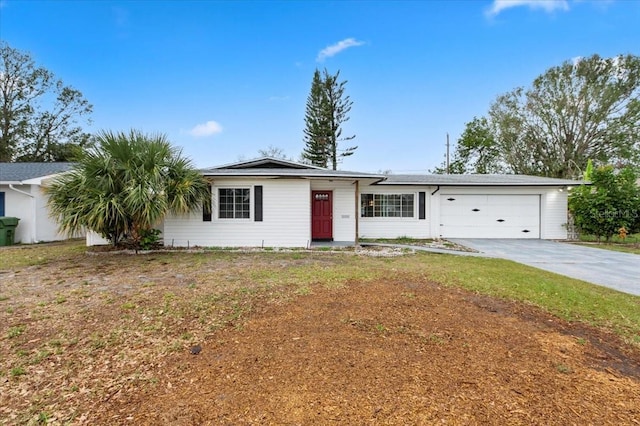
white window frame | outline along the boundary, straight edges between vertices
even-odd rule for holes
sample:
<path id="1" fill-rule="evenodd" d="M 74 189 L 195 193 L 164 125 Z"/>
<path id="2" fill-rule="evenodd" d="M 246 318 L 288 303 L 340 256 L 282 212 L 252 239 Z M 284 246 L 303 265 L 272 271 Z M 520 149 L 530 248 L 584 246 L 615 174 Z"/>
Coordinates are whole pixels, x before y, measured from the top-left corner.
<path id="1" fill-rule="evenodd" d="M 416 219 L 416 193 L 401 192 L 403 193 L 360 193 L 360 218 L 365 220 L 372 219 L 384 219 L 409 220 Z M 384 199 L 391 196 L 395 197 L 399 197 L 400 202 L 399 209 L 400 215 L 396 215 L 392 216 L 388 215 L 392 207 L 385 202 Z M 409 217 L 402 214 L 405 212 L 404 208 L 403 197 L 410 196 L 412 204 Z M 362 198 L 366 196 L 371 196 L 371 198 L 368 202 L 373 204 L 369 206 L 364 206 L 365 200 Z M 371 208 L 371 215 L 366 215 Z M 376 205 L 376 201 L 378 201 L 379 205 Z"/>

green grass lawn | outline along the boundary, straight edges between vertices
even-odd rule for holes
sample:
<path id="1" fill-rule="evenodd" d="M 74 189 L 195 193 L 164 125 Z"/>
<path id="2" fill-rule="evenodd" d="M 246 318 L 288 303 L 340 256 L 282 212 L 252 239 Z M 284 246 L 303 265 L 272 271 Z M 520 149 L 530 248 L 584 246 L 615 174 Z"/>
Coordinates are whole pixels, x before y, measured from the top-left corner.
<path id="1" fill-rule="evenodd" d="M 611 237 L 610 242 L 618 244 L 629 244 L 640 243 L 640 232 L 635 234 L 630 234 L 626 236 L 623 240 L 619 235 L 615 235 Z M 597 237 L 593 235 L 580 235 L 580 241 L 585 242 L 599 242 Z M 600 240 L 604 243 L 604 238 Z"/>
<path id="2" fill-rule="evenodd" d="M 640 233 L 628 235 L 624 240 L 617 235 L 613 236 L 609 242 L 605 242 L 604 240 L 598 241 L 597 237 L 590 235 L 580 235 L 580 244 L 591 247 L 635 254 L 640 254 Z"/>
<path id="3" fill-rule="evenodd" d="M 447 285 L 459 286 L 478 293 L 494 296 L 503 299 L 519 301 L 537 306 L 554 315 L 570 321 L 579 321 L 595 326 L 609 329 L 620 335 L 627 341 L 640 346 L 640 296 L 630 295 L 606 288 L 506 260 L 472 257 L 461 259 L 450 256 L 442 256 L 434 262 L 430 262 L 429 274 L 434 280 Z"/>

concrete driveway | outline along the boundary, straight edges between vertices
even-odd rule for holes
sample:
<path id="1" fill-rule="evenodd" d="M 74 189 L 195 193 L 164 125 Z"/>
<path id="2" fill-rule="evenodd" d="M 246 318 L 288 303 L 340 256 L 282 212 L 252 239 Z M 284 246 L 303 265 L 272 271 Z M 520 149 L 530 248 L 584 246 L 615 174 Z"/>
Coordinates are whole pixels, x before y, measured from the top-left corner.
<path id="1" fill-rule="evenodd" d="M 640 255 L 619 252 L 545 240 L 491 239 L 450 239 L 454 242 L 477 250 L 490 257 L 497 257 L 512 260 L 520 263 L 621 291 L 629 294 L 640 295 Z"/>

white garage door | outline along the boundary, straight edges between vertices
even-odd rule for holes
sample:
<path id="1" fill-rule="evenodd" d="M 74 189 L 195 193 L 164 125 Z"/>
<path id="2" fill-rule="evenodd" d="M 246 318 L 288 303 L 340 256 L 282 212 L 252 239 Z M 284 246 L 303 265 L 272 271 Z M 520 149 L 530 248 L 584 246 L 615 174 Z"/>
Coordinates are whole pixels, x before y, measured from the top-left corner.
<path id="1" fill-rule="evenodd" d="M 453 195 L 441 194 L 440 203 L 440 233 L 443 238 L 540 238 L 540 195 Z"/>

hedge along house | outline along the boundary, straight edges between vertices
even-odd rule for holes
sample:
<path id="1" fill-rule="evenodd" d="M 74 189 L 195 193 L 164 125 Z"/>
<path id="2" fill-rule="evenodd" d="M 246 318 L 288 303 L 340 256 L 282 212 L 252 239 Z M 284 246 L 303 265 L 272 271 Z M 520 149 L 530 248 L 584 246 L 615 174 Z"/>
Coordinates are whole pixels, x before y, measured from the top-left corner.
<path id="1" fill-rule="evenodd" d="M 55 220 L 50 217 L 47 205 L 48 197 L 43 191 L 43 187 L 53 178 L 60 173 L 67 171 L 72 167 L 72 163 L 0 163 L 0 216 L 18 217 L 20 220 L 16 229 L 15 243 L 34 243 L 48 241 L 64 240 L 69 237 L 58 232 L 58 226 Z"/>
<path id="2" fill-rule="evenodd" d="M 203 175 L 211 184 L 211 210 L 187 215 L 166 217 L 163 226 L 164 245 L 184 246 L 261 247 L 308 247 L 312 241 L 336 241 L 354 244 L 360 238 L 394 238 L 403 236 L 417 238 L 522 238 L 567 239 L 567 188 L 580 182 L 570 180 L 514 175 L 385 175 L 331 170 L 284 160 L 266 157 L 202 170 Z"/>

